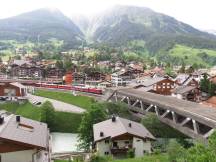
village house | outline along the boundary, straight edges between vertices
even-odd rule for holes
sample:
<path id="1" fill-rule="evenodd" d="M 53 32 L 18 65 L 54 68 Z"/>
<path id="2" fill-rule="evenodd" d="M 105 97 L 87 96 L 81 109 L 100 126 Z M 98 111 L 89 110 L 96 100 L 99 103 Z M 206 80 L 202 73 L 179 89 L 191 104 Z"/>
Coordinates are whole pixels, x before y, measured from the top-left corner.
<path id="1" fill-rule="evenodd" d="M 64 73 L 62 69 L 59 69 L 55 67 L 50 67 L 46 68 L 46 70 L 45 77 L 48 78 L 58 79 L 62 79 L 64 75 Z"/>
<path id="2" fill-rule="evenodd" d="M 216 66 L 212 67 L 210 70 L 209 68 L 208 74 L 211 76 L 215 76 L 216 74 Z"/>
<path id="3" fill-rule="evenodd" d="M 204 69 L 199 69 L 201 70 L 196 71 L 191 74 L 192 78 L 195 79 L 198 83 L 204 78 L 204 74 L 205 76 L 206 74 L 209 79 L 209 74 L 206 73 L 208 72 Z"/>
<path id="4" fill-rule="evenodd" d="M 87 80 L 89 81 L 85 81 L 85 85 L 89 87 L 100 88 L 98 89 L 103 89 L 107 88 L 112 87 L 112 85 L 111 81 L 104 80 L 102 81 L 103 80 L 95 81 Z"/>
<path id="5" fill-rule="evenodd" d="M 115 86 L 125 86 L 129 84 L 134 78 L 135 80 L 135 75 L 134 70 L 124 69 L 121 70 L 112 74 L 111 75 L 111 81 L 114 87 Z"/>
<path id="6" fill-rule="evenodd" d="M 187 100 L 195 102 L 199 101 L 200 91 L 198 87 L 194 86 L 182 85 L 183 86 L 179 86 L 172 90 L 172 96 L 177 98 L 180 99 Z"/>
<path id="7" fill-rule="evenodd" d="M 190 75 L 188 74 L 183 74 L 185 73 L 181 74 L 178 74 L 176 78 L 174 79 L 177 84 L 179 85 L 183 85 L 183 84 L 186 80 L 190 78 Z"/>
<path id="8" fill-rule="evenodd" d="M 91 80 L 96 81 L 105 80 L 106 74 L 100 73 L 102 72 L 94 71 L 93 72 L 89 72 L 87 75 L 86 81 L 87 80 Z"/>
<path id="9" fill-rule="evenodd" d="M 73 83 L 76 84 L 84 84 L 87 76 L 86 75 L 85 73 L 79 72 L 74 72 L 72 73 Z"/>
<path id="10" fill-rule="evenodd" d="M 19 116 L 14 115 L 4 111 L 0 111 L 0 158 L 1 162 L 50 162 L 49 137 L 49 131 L 47 125 L 47 124 L 32 120 Z"/>
<path id="11" fill-rule="evenodd" d="M 141 77 L 136 79 L 136 83 L 132 85 L 132 87 L 138 90 L 142 91 L 155 93 L 163 95 L 171 95 L 172 92 L 170 91 L 174 89 L 176 85 L 174 81 L 171 79 L 167 77 L 153 77 L 147 76 L 145 77 Z"/>
<path id="12" fill-rule="evenodd" d="M 19 97 L 21 98 L 26 96 L 27 94 L 27 87 L 17 82 L 10 83 L 6 82 L 1 82 L 0 85 L 0 96 L 9 97 L 19 98 Z"/>
<path id="13" fill-rule="evenodd" d="M 10 65 L 11 76 L 14 77 L 25 79 L 32 78 L 36 79 L 40 79 L 43 76 L 44 72 L 43 68 L 40 68 L 42 67 L 36 65 L 35 63 L 23 60 L 14 60 Z"/>
<path id="14" fill-rule="evenodd" d="M 115 157 L 126 157 L 127 155 L 128 150 L 132 149 L 134 151 L 135 157 L 141 157 L 145 155 L 145 153 L 151 153 L 152 148 L 151 145 L 151 141 L 156 139 L 155 138 L 142 124 L 125 119 L 118 117 L 114 117 L 114 116 L 110 119 L 93 125 L 94 137 L 95 147 L 97 152 L 99 156 L 111 155 Z"/>

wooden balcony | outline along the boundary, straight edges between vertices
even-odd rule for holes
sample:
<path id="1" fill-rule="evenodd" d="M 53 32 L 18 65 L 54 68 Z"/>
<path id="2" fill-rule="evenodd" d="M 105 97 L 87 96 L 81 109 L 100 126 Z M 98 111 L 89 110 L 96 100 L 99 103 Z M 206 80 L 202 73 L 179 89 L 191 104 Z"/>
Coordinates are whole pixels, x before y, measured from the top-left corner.
<path id="1" fill-rule="evenodd" d="M 111 148 L 111 153 L 114 154 L 126 154 L 128 152 L 129 148 Z"/>

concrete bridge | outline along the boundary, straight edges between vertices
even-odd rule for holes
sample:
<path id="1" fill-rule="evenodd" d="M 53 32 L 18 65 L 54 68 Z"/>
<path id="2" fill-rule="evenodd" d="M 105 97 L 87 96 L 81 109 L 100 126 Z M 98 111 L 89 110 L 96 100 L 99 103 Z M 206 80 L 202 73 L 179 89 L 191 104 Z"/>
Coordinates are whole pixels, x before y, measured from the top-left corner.
<path id="1" fill-rule="evenodd" d="M 216 109 L 200 104 L 183 100 L 178 99 L 170 96 L 164 96 L 152 93 L 140 91 L 135 89 L 127 89 L 111 90 L 107 93 L 111 94 L 105 99 L 108 101 L 118 102 L 122 102 L 126 103 L 131 111 L 143 114 L 149 113 L 150 112 L 155 113 L 160 121 L 178 130 L 189 137 L 198 139 L 205 140 L 213 133 L 216 127 Z"/>

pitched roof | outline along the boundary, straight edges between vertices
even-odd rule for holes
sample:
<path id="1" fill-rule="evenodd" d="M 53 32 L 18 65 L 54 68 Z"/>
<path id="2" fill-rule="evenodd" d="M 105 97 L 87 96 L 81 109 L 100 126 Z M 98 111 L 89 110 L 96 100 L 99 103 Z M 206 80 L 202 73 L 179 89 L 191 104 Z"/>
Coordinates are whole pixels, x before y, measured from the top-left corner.
<path id="1" fill-rule="evenodd" d="M 153 77 L 155 78 L 150 78 L 145 80 L 145 81 L 142 82 L 142 86 L 143 85 L 146 87 L 151 86 L 157 83 L 158 82 L 159 82 L 166 79 L 167 78 L 161 77 Z"/>
<path id="2" fill-rule="evenodd" d="M 23 89 L 26 88 L 25 86 L 17 82 L 14 82 L 9 84 L 12 85 L 16 87 L 23 88 Z"/>
<path id="3" fill-rule="evenodd" d="M 175 78 L 175 82 L 176 81 L 180 84 L 182 84 L 191 76 L 187 74 L 180 74 Z"/>
<path id="4" fill-rule="evenodd" d="M 155 138 L 142 124 L 132 121 L 123 118 L 117 117 L 115 122 L 112 122 L 112 119 L 107 120 L 93 125 L 94 136 L 94 140 L 95 142 L 108 138 L 113 138 L 123 134 L 128 133 L 132 135 L 137 136 L 141 138 L 146 138 L 155 139 Z M 103 132 L 103 136 L 101 138 L 100 133 L 101 132 Z M 129 127 L 129 123 L 131 123 L 131 127 Z"/>
<path id="5" fill-rule="evenodd" d="M 192 86 L 182 85 L 184 86 L 179 86 L 171 91 L 176 94 L 183 94 L 187 92 L 189 92 L 194 89 L 196 89 L 196 87 Z"/>
<path id="6" fill-rule="evenodd" d="M 18 142 L 23 144 L 28 145 L 34 148 L 46 149 L 48 146 L 48 139 L 49 131 L 47 127 L 47 124 L 36 121 L 22 117 L 20 119 L 22 120 L 19 122 L 16 121 L 16 115 L 11 114 L 6 116 L 4 112 L 1 113 L 0 111 L 1 116 L 4 116 L 4 123 L 0 125 L 0 139 L 2 139 L 10 141 Z"/>
<path id="7" fill-rule="evenodd" d="M 192 77 L 188 77 L 182 84 L 183 85 L 187 85 L 193 80 L 197 81 Z"/>
<path id="8" fill-rule="evenodd" d="M 25 60 L 14 60 L 12 64 L 20 66 L 24 64 L 30 64 L 30 62 Z"/>

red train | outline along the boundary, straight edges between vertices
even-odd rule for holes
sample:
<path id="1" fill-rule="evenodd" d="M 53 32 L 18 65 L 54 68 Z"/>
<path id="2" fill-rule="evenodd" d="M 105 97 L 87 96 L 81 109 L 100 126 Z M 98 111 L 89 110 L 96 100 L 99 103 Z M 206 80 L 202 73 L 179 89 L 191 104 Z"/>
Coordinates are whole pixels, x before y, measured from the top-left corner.
<path id="1" fill-rule="evenodd" d="M 52 84 L 40 83 L 36 83 L 35 86 L 38 87 L 48 88 L 55 89 L 70 90 L 84 92 L 96 94 L 100 94 L 100 95 L 102 94 L 102 90 L 100 89 L 94 88 L 90 88 L 79 86 L 62 85 Z"/>

